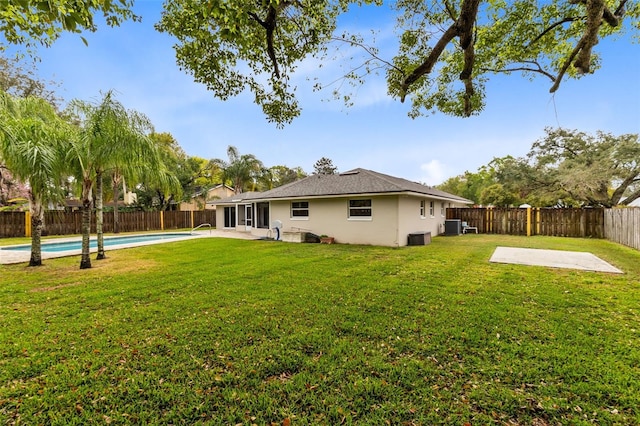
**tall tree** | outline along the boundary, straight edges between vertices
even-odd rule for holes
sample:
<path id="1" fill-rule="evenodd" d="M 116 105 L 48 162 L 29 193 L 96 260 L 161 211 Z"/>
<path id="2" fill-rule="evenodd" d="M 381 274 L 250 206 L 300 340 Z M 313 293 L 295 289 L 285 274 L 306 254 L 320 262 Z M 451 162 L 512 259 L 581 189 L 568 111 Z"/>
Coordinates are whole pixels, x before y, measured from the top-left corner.
<path id="1" fill-rule="evenodd" d="M 278 165 L 263 169 L 258 179 L 259 183 L 259 190 L 269 190 L 292 182 L 307 176 L 300 166 L 292 169 L 283 165 Z"/>
<path id="2" fill-rule="evenodd" d="M 480 196 L 480 203 L 484 205 L 489 205 L 501 207 L 509 207 L 514 205 L 519 202 L 519 201 L 515 194 L 498 182 L 483 189 Z"/>
<path id="3" fill-rule="evenodd" d="M 37 76 L 37 69 L 33 63 L 29 64 L 25 63 L 17 58 L 8 58 L 0 55 L 0 90 L 4 91 L 12 95 L 19 97 L 25 97 L 32 96 L 44 99 L 51 103 L 52 105 L 57 106 L 60 100 L 51 86 L 60 86 L 55 82 L 48 82 L 44 81 Z"/>
<path id="4" fill-rule="evenodd" d="M 82 252 L 80 269 L 91 268 L 89 243 L 90 233 L 92 190 L 94 183 L 96 187 L 96 225 L 98 248 L 97 260 L 105 258 L 102 226 L 103 200 L 103 179 L 106 173 L 111 172 L 116 175 L 134 178 L 142 176 L 150 176 L 165 170 L 155 143 L 146 135 L 152 128 L 148 118 L 138 112 L 126 110 L 122 104 L 114 98 L 113 93 L 109 91 L 103 97 L 99 104 L 94 104 L 77 100 L 72 102 L 70 112 L 80 123 L 80 131 L 69 153 L 69 161 L 75 165 L 76 176 L 82 184 L 83 231 Z"/>
<path id="5" fill-rule="evenodd" d="M 467 171 L 462 174 L 448 179 L 436 188 L 465 198 L 473 201 L 477 203 L 481 203 L 482 192 L 485 188 L 496 183 L 494 172 L 490 167 L 483 166 L 476 173 Z"/>
<path id="6" fill-rule="evenodd" d="M 193 163 L 188 162 L 188 157 L 171 133 L 153 133 L 148 135 L 158 149 L 161 161 L 164 166 L 155 173 L 147 173 L 137 180 L 136 190 L 138 205 L 151 209 L 169 210 L 173 205 L 182 199 L 183 189 L 188 186 L 191 191 L 190 185 L 194 178 L 193 171 Z"/>
<path id="7" fill-rule="evenodd" d="M 119 233 L 119 223 L 118 210 L 119 190 L 124 181 L 135 182 L 145 176 L 153 176 L 153 170 L 162 173 L 167 169 L 155 140 L 150 136 L 153 132 L 153 127 L 148 117 L 143 114 L 133 110 L 125 110 L 121 103 L 112 103 L 114 118 L 112 126 L 109 130 L 111 143 L 116 149 L 111 150 L 108 154 L 105 172 L 111 176 L 111 184 L 113 193 L 114 209 L 114 233 Z M 105 250 L 102 250 L 102 258 Z"/>
<path id="8" fill-rule="evenodd" d="M 82 210 L 82 223 L 81 227 L 82 237 L 80 269 L 91 268 L 90 249 L 90 230 L 93 202 L 93 189 L 97 170 L 101 168 L 104 160 L 103 151 L 109 143 L 93 124 L 98 121 L 98 108 L 93 104 L 79 100 L 73 100 L 68 107 L 66 112 L 79 126 L 71 142 L 71 148 L 67 154 L 67 160 L 80 187 Z"/>
<path id="9" fill-rule="evenodd" d="M 252 191 L 256 189 L 260 174 L 264 167 L 261 161 L 251 154 L 245 154 L 241 155 L 236 147 L 232 146 L 228 146 L 227 151 L 228 161 L 220 159 L 211 159 L 212 168 L 219 168 L 222 172 L 223 182 L 230 182 L 237 194 L 244 192 L 248 190 Z"/>
<path id="10" fill-rule="evenodd" d="M 626 205 L 640 197 L 640 142 L 637 134 L 626 134 L 618 136 L 603 132 L 592 135 L 574 130 L 547 128 L 545 136 L 534 143 L 528 156 L 529 163 L 536 174 L 537 190 L 541 192 L 554 192 L 558 198 L 568 197 L 584 205 L 611 207 L 619 204 Z"/>
<path id="11" fill-rule="evenodd" d="M 305 59 L 316 58 L 320 63 L 327 62 L 334 53 L 332 46 L 345 44 L 361 51 L 363 55 L 345 55 L 358 61 L 350 64 L 344 77 L 357 86 L 379 70 L 385 72 L 389 94 L 403 102 L 408 98 L 412 104 L 409 116 L 416 117 L 437 111 L 456 116 L 469 116 L 481 112 L 485 103 L 485 84 L 493 74 L 521 74 L 528 78 L 539 76 L 549 80 L 550 92 L 556 92 L 563 80 L 594 72 L 601 65 L 595 47 L 600 40 L 637 28 L 640 9 L 638 2 L 629 0 L 552 0 L 545 2 L 530 0 L 502 1 L 482 0 L 406 0 L 393 3 L 399 37 L 397 54 L 386 58 L 374 41 L 368 42 L 360 34 L 335 33 L 338 18 L 353 5 L 384 5 L 381 0 L 304 1 L 270 0 L 255 2 L 206 2 L 194 0 L 166 0 L 164 13 L 156 28 L 177 37 L 176 54 L 178 65 L 223 100 L 249 89 L 269 120 L 283 126 L 300 114 L 301 108 L 295 95 L 296 85 L 291 82 L 297 68 Z M 341 96 L 350 104 L 349 94 Z"/>
<path id="12" fill-rule="evenodd" d="M 322 174 L 327 175 L 334 174 L 338 173 L 338 169 L 333 164 L 332 160 L 326 157 L 323 157 L 314 163 L 314 174 Z"/>
<path id="13" fill-rule="evenodd" d="M 0 57 L 0 90 L 10 95 L 21 98 L 32 97 L 40 98 L 45 100 L 56 106 L 59 100 L 55 93 L 48 87 L 57 84 L 52 82 L 46 82 L 37 77 L 37 70 L 33 64 L 28 64 L 17 58 L 12 58 Z M 27 192 L 19 190 L 25 185 L 16 180 L 6 168 L 0 158 L 0 206 L 5 205 L 12 192 L 25 193 Z"/>
<path id="14" fill-rule="evenodd" d="M 31 97 L 19 99 L 0 91 L 0 155 L 9 170 L 19 179 L 28 183 L 31 220 L 31 229 L 32 239 L 29 266 L 38 266 L 42 264 L 41 247 L 41 237 L 44 224 L 44 212 L 46 203 L 50 201 L 56 202 L 62 199 L 60 182 L 66 166 L 63 157 L 64 148 L 68 135 L 68 127 L 48 102 L 42 99 Z"/>

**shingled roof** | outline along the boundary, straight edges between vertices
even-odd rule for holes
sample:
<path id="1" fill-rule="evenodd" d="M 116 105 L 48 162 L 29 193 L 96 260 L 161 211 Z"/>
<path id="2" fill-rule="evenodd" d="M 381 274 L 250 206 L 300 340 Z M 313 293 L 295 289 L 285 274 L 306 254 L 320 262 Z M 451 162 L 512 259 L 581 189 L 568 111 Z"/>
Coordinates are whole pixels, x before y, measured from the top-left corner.
<path id="1" fill-rule="evenodd" d="M 474 202 L 464 198 L 438 190 L 422 184 L 391 176 L 365 169 L 359 168 L 342 173 L 326 175 L 321 174 L 309 176 L 300 180 L 260 193 L 242 194 L 216 201 L 215 204 L 223 204 L 227 203 L 254 200 L 286 199 L 310 197 L 314 198 L 321 197 L 372 195 L 376 194 L 407 193 L 421 194 L 439 199 L 470 204 Z"/>

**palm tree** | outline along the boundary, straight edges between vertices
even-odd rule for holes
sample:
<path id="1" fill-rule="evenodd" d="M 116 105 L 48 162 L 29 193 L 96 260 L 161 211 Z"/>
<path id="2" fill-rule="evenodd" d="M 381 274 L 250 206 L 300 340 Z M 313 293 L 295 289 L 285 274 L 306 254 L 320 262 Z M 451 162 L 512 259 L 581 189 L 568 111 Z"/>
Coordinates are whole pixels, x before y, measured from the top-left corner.
<path id="1" fill-rule="evenodd" d="M 51 201 L 55 202 L 62 198 L 60 181 L 64 173 L 63 149 L 68 133 L 68 124 L 59 117 L 52 105 L 45 100 L 33 97 L 17 98 L 0 91 L 0 154 L 6 166 L 16 178 L 28 183 L 31 220 L 32 242 L 29 266 L 38 266 L 42 264 L 41 247 L 41 238 L 44 221 L 45 204 Z"/>
<path id="2" fill-rule="evenodd" d="M 96 184 L 96 227 L 98 247 L 97 259 L 105 259 L 103 224 L 103 197 L 102 184 L 105 173 L 111 173 L 116 181 L 122 177 L 129 179 L 158 175 L 161 181 L 167 174 L 161 160 L 157 147 L 148 135 L 152 128 L 148 117 L 134 111 L 127 111 L 115 98 L 109 90 L 98 105 L 76 100 L 72 102 L 70 111 L 80 121 L 80 131 L 69 156 L 70 161 L 75 165 L 76 177 L 82 182 L 83 224 L 83 242 L 80 269 L 91 268 L 89 245 L 91 214 L 91 201 L 93 184 Z"/>
<path id="3" fill-rule="evenodd" d="M 90 251 L 90 235 L 91 213 L 93 199 L 92 194 L 95 171 L 95 166 L 94 161 L 98 161 L 98 156 L 93 154 L 94 150 L 92 146 L 93 139 L 85 132 L 83 128 L 79 127 L 76 132 L 72 141 L 71 148 L 67 154 L 67 160 L 71 167 L 76 181 L 80 187 L 82 207 L 82 244 L 80 269 L 91 268 Z M 89 104 L 79 101 L 73 100 L 69 106 L 68 112 L 75 114 L 76 119 L 81 122 L 92 112 Z"/>
<path id="4" fill-rule="evenodd" d="M 255 190 L 258 178 L 264 168 L 263 164 L 254 155 L 250 154 L 240 155 L 238 149 L 232 145 L 227 148 L 228 162 L 220 159 L 214 159 L 210 161 L 210 168 L 222 170 L 222 176 L 223 182 L 231 181 L 236 194 L 242 193 L 246 189 Z"/>

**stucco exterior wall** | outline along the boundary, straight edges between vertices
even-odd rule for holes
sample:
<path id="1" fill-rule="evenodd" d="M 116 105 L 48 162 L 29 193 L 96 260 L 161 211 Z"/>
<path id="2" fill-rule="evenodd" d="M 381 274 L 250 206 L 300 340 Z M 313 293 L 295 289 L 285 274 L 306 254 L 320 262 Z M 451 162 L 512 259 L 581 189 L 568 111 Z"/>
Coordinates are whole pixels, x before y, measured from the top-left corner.
<path id="1" fill-rule="evenodd" d="M 430 232 L 433 238 L 443 232 L 446 215 L 446 208 L 464 206 L 463 204 L 444 202 L 444 212 L 442 201 L 410 195 L 385 195 L 381 196 L 345 197 L 320 199 L 299 199 L 295 201 L 307 201 L 309 205 L 309 216 L 303 218 L 291 216 L 291 200 L 273 200 L 269 202 L 269 227 L 276 219 L 283 223 L 282 231 L 294 231 L 311 232 L 317 235 L 326 235 L 334 237 L 336 243 L 375 245 L 399 247 L 408 245 L 408 234 L 416 232 Z M 349 218 L 349 199 L 372 199 L 372 216 L 364 218 Z M 254 203 L 254 226 L 251 230 L 251 234 L 260 237 L 276 235 L 269 229 L 256 227 Z M 216 218 L 218 229 L 224 229 L 224 205 L 217 207 Z M 234 230 L 247 231 L 245 225 L 237 224 Z M 425 203 L 424 216 L 421 215 L 420 204 L 423 199 Z M 434 202 L 433 216 L 430 211 L 430 202 Z M 245 208 L 242 204 L 236 208 Z"/>
<path id="2" fill-rule="evenodd" d="M 399 230 L 402 247 L 408 244 L 408 234 L 416 232 L 430 232 L 432 237 L 437 236 L 440 232 L 440 228 L 444 229 L 444 224 L 445 216 L 441 216 L 440 206 L 440 201 L 436 200 L 410 196 L 401 196 L 399 200 L 400 222 Z M 424 215 L 421 215 L 420 209 L 423 199 L 425 202 Z M 434 208 L 433 217 L 430 213 L 430 202 L 434 202 Z"/>
<path id="3" fill-rule="evenodd" d="M 179 210 L 184 211 L 211 209 L 216 209 L 216 206 L 211 204 L 207 204 L 207 201 L 224 198 L 232 196 L 234 192 L 230 187 L 219 185 L 208 190 L 206 198 L 202 196 L 194 197 L 188 202 L 181 202 L 179 205 Z"/>
<path id="4" fill-rule="evenodd" d="M 291 217 L 290 209 L 291 201 L 271 201 L 271 220 L 280 220 L 283 224 L 283 230 L 299 230 L 311 232 L 318 235 L 327 235 L 335 238 L 336 243 L 361 244 L 393 246 L 398 246 L 398 221 L 397 196 L 386 196 L 368 197 L 361 197 L 301 200 L 309 202 L 309 217 L 303 219 Z M 372 216 L 367 218 L 349 219 L 348 214 L 349 199 L 357 199 L 372 199 Z"/>

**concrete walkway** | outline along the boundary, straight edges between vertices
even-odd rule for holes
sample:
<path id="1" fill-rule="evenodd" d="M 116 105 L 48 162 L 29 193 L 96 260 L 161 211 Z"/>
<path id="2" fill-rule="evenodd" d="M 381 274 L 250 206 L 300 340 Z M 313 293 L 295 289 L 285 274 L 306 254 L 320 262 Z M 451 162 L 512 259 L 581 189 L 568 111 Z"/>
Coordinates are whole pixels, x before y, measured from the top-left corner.
<path id="1" fill-rule="evenodd" d="M 605 261 L 590 253 L 554 250 L 534 249 L 503 247 L 497 247 L 492 256 L 489 262 L 540 266 L 544 266 L 558 268 L 565 268 L 601 272 L 624 273 Z"/>
<path id="2" fill-rule="evenodd" d="M 243 232 L 220 230 L 212 229 L 214 230 L 201 230 L 190 235 L 186 231 L 184 237 L 180 237 L 168 239 L 130 243 L 109 246 L 104 249 L 108 252 L 112 250 L 164 243 L 187 240 L 193 238 L 223 238 L 246 239 L 257 239 L 257 237 L 248 232 Z M 30 256 L 30 250 L 4 250 L 3 248 L 14 247 L 12 246 L 0 246 L 0 264 L 8 264 L 25 263 L 29 262 Z M 81 255 L 81 249 L 55 252 L 50 252 L 42 251 L 41 255 L 43 260 L 54 258 Z M 42 239 L 43 244 L 53 242 L 57 243 L 73 241 L 80 241 L 80 237 L 76 236 L 74 237 L 52 238 Z M 135 234 L 118 234 L 118 236 L 135 236 Z M 91 248 L 89 252 L 93 253 L 97 252 L 97 248 Z M 106 238 L 113 237 L 113 233 L 104 237 Z M 150 235 L 150 233 L 138 235 Z"/>

